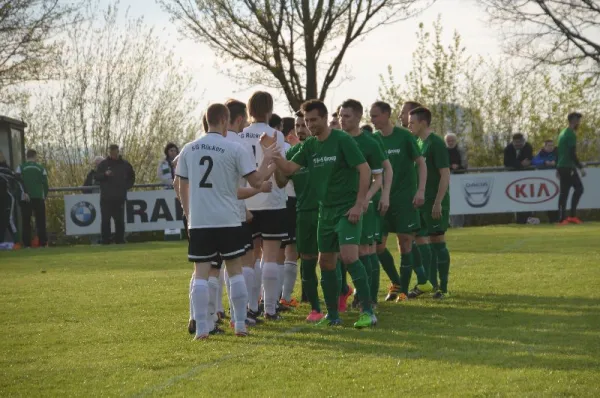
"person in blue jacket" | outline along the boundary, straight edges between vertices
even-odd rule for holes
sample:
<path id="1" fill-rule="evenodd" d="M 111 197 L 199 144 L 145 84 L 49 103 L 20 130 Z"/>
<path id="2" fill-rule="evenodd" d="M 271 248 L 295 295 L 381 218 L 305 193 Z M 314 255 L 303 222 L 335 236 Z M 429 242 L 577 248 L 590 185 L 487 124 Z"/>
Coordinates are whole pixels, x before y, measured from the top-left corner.
<path id="1" fill-rule="evenodd" d="M 549 139 L 544 142 L 544 146 L 539 152 L 532 160 L 532 165 L 539 168 L 552 168 L 556 167 L 557 157 L 558 159 L 557 152 L 553 140 Z"/>

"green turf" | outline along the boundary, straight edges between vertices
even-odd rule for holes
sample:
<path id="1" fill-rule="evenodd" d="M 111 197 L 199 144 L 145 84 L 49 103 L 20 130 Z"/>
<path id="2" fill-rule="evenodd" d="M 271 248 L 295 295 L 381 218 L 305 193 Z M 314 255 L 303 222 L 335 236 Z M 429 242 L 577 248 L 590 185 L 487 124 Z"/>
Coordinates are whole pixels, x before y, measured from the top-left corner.
<path id="1" fill-rule="evenodd" d="M 188 282 L 191 271 L 182 243 L 154 243 L 107 247 L 78 247 L 0 253 L 0 353 L 0 396 L 165 396 L 371 396 L 600 396 L 600 224 L 559 228 L 555 226 L 474 228 L 450 231 L 448 239 L 452 257 L 451 284 L 452 298 L 439 304 L 428 298 L 401 304 L 384 302 L 378 309 L 379 323 L 376 329 L 359 331 L 350 328 L 358 314 L 344 314 L 345 328 L 332 330 L 316 330 L 302 321 L 309 310 L 305 305 L 281 322 L 253 329 L 248 339 L 235 338 L 231 332 L 202 342 L 192 342 L 186 330 L 188 311 Z"/>

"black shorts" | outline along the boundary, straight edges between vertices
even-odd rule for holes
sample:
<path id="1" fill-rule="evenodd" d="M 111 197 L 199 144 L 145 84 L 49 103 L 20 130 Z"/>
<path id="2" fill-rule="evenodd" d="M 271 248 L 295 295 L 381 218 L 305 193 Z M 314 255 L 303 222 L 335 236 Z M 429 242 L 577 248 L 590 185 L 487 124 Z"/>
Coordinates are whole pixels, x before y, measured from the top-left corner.
<path id="1" fill-rule="evenodd" d="M 292 244 L 296 242 L 296 205 L 297 201 L 296 197 L 288 197 L 287 204 L 287 221 L 286 219 L 288 230 L 287 229 L 288 235 L 282 242 L 282 247 L 288 244 Z"/>
<path id="2" fill-rule="evenodd" d="M 279 209 L 275 210 L 255 210 L 251 211 L 253 218 L 251 224 L 253 238 L 261 237 L 264 240 L 277 240 L 281 241 L 287 237 L 287 209 Z"/>
<path id="3" fill-rule="evenodd" d="M 194 229 L 189 229 L 189 235 L 188 258 L 190 262 L 211 262 L 214 268 L 220 268 L 220 258 L 225 261 L 234 259 L 242 256 L 246 253 L 244 229 L 240 226 L 238 227 L 208 228 Z"/>
<path id="4" fill-rule="evenodd" d="M 252 251 L 254 248 L 252 230 L 251 224 L 250 224 L 246 222 L 242 222 L 242 226 L 243 230 L 245 247 L 246 251 Z"/>

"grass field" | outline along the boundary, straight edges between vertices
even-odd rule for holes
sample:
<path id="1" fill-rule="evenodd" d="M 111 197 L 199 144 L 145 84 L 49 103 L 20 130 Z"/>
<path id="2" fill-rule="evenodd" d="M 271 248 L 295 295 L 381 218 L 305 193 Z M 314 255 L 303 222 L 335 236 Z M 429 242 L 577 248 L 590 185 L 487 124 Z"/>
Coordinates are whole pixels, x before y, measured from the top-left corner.
<path id="1" fill-rule="evenodd" d="M 304 306 L 278 323 L 252 329 L 252 335 L 245 339 L 235 338 L 232 333 L 193 343 L 186 330 L 188 314 L 188 285 L 191 267 L 185 260 L 184 243 L 154 243 L 109 247 L 76 247 L 0 253 L 0 350 L 1 354 L 0 396 L 260 396 L 264 397 L 335 396 L 600 396 L 600 224 L 560 228 L 553 226 L 518 227 L 514 226 L 451 230 L 448 239 L 452 257 L 451 280 L 452 299 L 439 303 L 428 298 L 404 303 L 382 303 L 379 308 L 379 324 L 375 329 L 358 331 L 351 328 L 357 313 L 344 314 L 345 328 L 332 330 L 317 330 L 303 322 L 309 308 Z"/>

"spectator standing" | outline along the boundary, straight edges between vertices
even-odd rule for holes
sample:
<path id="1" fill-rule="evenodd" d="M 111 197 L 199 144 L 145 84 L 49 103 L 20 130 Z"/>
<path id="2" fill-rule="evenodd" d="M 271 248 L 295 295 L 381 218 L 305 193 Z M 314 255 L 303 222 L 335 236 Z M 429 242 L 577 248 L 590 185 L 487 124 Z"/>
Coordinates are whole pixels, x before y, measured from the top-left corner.
<path id="1" fill-rule="evenodd" d="M 577 168 L 581 173 L 581 177 L 585 177 L 586 173 L 576 154 L 576 131 L 578 130 L 582 117 L 580 113 L 574 112 L 568 115 L 568 119 L 569 127 L 563 130 L 560 134 L 558 140 L 558 151 L 557 172 L 560 183 L 559 210 L 559 215 L 562 226 L 570 223 L 581 224 L 582 222 L 576 215 L 577 207 L 584 190 Z M 570 215 L 568 217 L 566 211 L 567 200 L 572 186 L 574 191 L 571 201 Z"/>
<path id="2" fill-rule="evenodd" d="M 93 168 L 89 171 L 83 184 L 83 186 L 96 187 L 100 184 L 96 179 L 97 169 L 99 165 L 105 158 L 101 156 L 96 156 L 92 162 Z M 97 193 L 101 192 L 99 188 L 89 188 L 87 189 L 82 189 L 83 193 L 88 194 Z"/>
<path id="3" fill-rule="evenodd" d="M 558 158 L 557 150 L 554 145 L 554 140 L 549 139 L 544 142 L 544 146 L 539 152 L 532 160 L 532 165 L 538 168 L 552 168 L 556 167 L 556 162 Z"/>
<path id="4" fill-rule="evenodd" d="M 522 133 L 517 133 L 512 136 L 512 142 L 507 145 L 504 150 L 504 167 L 515 170 L 526 168 L 530 166 L 533 158 L 533 148 L 525 139 Z"/>
<path id="5" fill-rule="evenodd" d="M 457 135 L 453 133 L 449 133 L 445 135 L 445 141 L 449 156 L 450 164 L 450 169 L 451 173 L 466 169 L 466 157 L 463 150 L 459 147 L 458 142 Z"/>
<path id="6" fill-rule="evenodd" d="M 132 188 L 135 182 L 135 174 L 131 165 L 119 155 L 119 145 L 112 144 L 109 148 L 109 156 L 99 164 L 95 179 L 100 182 L 100 200 L 102 244 L 110 244 L 111 240 L 111 219 L 114 219 L 115 229 L 115 243 L 120 244 L 125 243 L 124 235 L 125 233 L 125 203 L 127 196 L 127 191 Z"/>
<path id="7" fill-rule="evenodd" d="M 18 234 L 14 217 L 14 211 L 19 199 L 23 202 L 29 201 L 29 198 L 25 191 L 23 186 L 13 171 L 8 165 L 2 152 L 0 150 L 0 243 L 5 243 L 5 234 L 7 230 L 11 233 L 13 245 L 8 246 L 7 248 L 18 248 Z"/>
<path id="8" fill-rule="evenodd" d="M 533 148 L 525 139 L 522 133 L 517 133 L 512 136 L 512 142 L 507 145 L 504 150 L 504 166 L 508 169 L 513 171 L 528 168 L 531 164 L 533 157 Z M 539 223 L 539 219 L 532 218 L 533 212 L 516 212 L 516 222 L 519 224 L 525 224 L 529 222 L 534 223 Z"/>
<path id="9" fill-rule="evenodd" d="M 31 220 L 32 214 L 35 218 L 36 229 L 40 247 L 46 247 L 48 242 L 46 227 L 46 217 L 45 200 L 48 194 L 49 187 L 46 169 L 41 164 L 37 162 L 37 153 L 34 149 L 29 149 L 26 154 L 26 161 L 17 168 L 16 174 L 21 178 L 26 192 L 30 200 L 22 203 L 23 245 L 26 247 L 31 247 L 32 240 L 31 227 Z"/>
<path id="10" fill-rule="evenodd" d="M 157 171 L 157 176 L 160 182 L 164 184 L 166 188 L 171 189 L 173 188 L 173 184 L 175 167 L 173 162 L 179 153 L 178 147 L 173 143 L 168 143 L 165 148 L 164 151 L 165 158 L 159 163 Z"/>
<path id="11" fill-rule="evenodd" d="M 453 133 L 447 133 L 444 138 L 445 143 L 448 151 L 449 156 L 450 172 L 453 174 L 461 171 L 466 169 L 464 161 L 466 157 L 459 148 L 458 143 L 457 135 Z M 450 223 L 452 227 L 459 228 L 463 227 L 465 224 L 465 215 L 460 214 L 456 215 L 450 215 Z"/>

